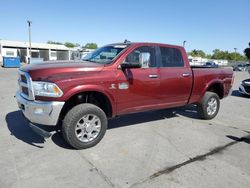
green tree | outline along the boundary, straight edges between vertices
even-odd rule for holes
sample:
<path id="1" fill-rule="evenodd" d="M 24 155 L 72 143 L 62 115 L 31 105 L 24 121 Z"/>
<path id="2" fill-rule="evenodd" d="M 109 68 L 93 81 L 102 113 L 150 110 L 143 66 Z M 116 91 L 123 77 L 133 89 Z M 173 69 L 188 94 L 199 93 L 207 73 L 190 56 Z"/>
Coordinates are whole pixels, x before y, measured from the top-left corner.
<path id="1" fill-rule="evenodd" d="M 48 42 L 47 40 L 47 44 L 54 44 L 63 45 L 63 43 L 49 40 Z"/>
<path id="2" fill-rule="evenodd" d="M 206 57 L 207 59 L 211 59 L 212 57 L 212 55 L 211 54 L 207 54 Z"/>
<path id="3" fill-rule="evenodd" d="M 84 48 L 91 49 L 97 49 L 98 47 L 99 46 L 95 43 L 89 43 L 85 44 Z"/>
<path id="4" fill-rule="evenodd" d="M 249 43 L 249 47 L 244 50 L 244 53 L 248 60 L 250 60 L 250 41 Z"/>
<path id="5" fill-rule="evenodd" d="M 65 42 L 64 45 L 69 48 L 73 48 L 76 47 L 76 44 L 75 44 L 71 42 Z"/>
<path id="6" fill-rule="evenodd" d="M 190 55 L 193 57 L 200 57 L 205 58 L 206 56 L 205 52 L 201 50 L 197 50 L 195 49 L 193 50 L 187 54 Z"/>
<path id="7" fill-rule="evenodd" d="M 218 49 L 214 49 L 216 50 L 213 50 L 213 53 L 211 58 L 214 59 L 232 60 L 239 61 L 243 61 L 247 59 L 244 56 L 237 52 L 234 52 L 222 51 Z"/>

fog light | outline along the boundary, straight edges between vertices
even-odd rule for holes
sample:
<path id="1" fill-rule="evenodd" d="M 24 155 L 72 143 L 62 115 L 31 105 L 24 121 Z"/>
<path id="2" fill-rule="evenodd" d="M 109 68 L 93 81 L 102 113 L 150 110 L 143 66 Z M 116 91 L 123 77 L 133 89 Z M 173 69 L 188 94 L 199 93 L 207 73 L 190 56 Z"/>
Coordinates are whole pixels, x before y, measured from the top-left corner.
<path id="1" fill-rule="evenodd" d="M 41 108 L 35 108 L 34 113 L 35 114 L 42 114 L 43 113 L 43 109 Z"/>

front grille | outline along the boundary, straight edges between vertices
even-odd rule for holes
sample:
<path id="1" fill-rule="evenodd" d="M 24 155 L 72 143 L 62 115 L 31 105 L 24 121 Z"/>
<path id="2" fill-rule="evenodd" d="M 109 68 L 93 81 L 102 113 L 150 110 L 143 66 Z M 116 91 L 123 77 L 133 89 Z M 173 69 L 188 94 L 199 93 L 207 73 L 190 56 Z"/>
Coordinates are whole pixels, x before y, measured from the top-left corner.
<path id="1" fill-rule="evenodd" d="M 246 92 L 249 93 L 250 93 L 250 86 L 243 86 Z"/>
<path id="2" fill-rule="evenodd" d="M 18 79 L 21 94 L 23 97 L 29 100 L 34 100 L 34 96 L 32 86 L 32 82 L 31 78 L 28 73 L 24 72 L 19 70 L 19 81 Z"/>

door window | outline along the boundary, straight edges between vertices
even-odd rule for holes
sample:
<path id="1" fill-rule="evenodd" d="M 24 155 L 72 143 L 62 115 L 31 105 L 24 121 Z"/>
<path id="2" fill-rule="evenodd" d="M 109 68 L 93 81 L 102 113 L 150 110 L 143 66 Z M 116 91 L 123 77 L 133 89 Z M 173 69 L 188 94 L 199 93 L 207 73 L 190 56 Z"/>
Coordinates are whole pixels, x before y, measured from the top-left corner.
<path id="1" fill-rule="evenodd" d="M 174 48 L 162 47 L 160 47 L 161 57 L 161 66 L 164 67 L 183 67 L 184 65 L 184 64 L 181 53 L 178 49 Z"/>
<path id="2" fill-rule="evenodd" d="M 149 53 L 150 55 L 150 61 L 148 67 L 156 67 L 155 49 L 155 48 L 151 46 L 143 46 L 141 47 L 140 47 L 131 52 L 126 58 L 125 61 L 127 63 L 132 63 L 130 64 L 136 63 L 138 64 L 139 63 L 139 59 L 140 53 Z"/>

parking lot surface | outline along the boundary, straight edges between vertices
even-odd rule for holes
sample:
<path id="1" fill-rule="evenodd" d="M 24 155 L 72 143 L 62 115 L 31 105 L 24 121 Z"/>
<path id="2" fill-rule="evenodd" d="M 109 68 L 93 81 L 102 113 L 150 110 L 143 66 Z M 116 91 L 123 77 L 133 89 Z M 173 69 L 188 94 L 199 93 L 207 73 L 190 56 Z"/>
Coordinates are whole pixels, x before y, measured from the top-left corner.
<path id="1" fill-rule="evenodd" d="M 232 96 L 226 98 L 221 101 L 221 108 L 217 117 L 212 120 L 200 120 L 193 106 L 128 115 L 110 120 L 109 127 L 103 140 L 95 147 L 84 150 L 74 150 L 62 139 L 60 131 L 55 131 L 52 137 L 46 140 L 32 131 L 18 109 L 14 96 L 17 86 L 17 68 L 8 69 L 0 68 L 0 172 L 0 188 L 15 187 L 99 187 L 245 187 L 250 188 L 250 98 L 240 96 L 237 91 L 240 81 L 249 77 L 248 72 L 236 72 Z"/>

